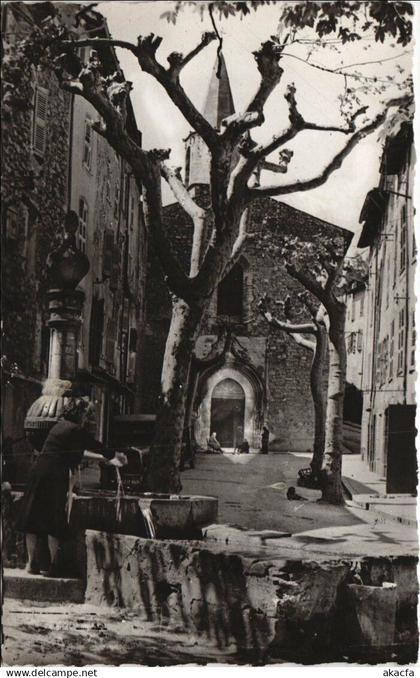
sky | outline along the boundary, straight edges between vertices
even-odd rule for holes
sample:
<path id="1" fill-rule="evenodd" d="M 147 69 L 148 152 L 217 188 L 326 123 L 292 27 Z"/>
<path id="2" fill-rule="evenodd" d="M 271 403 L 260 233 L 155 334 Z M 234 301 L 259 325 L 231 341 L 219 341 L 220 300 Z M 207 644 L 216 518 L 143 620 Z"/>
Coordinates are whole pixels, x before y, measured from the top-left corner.
<path id="1" fill-rule="evenodd" d="M 377 184 L 381 146 L 377 133 L 373 133 L 356 147 L 339 170 L 332 174 L 326 184 L 314 190 L 280 197 L 282 201 L 325 220 L 354 231 L 359 229 L 359 215 L 366 193 Z M 282 59 L 283 79 L 266 104 L 264 125 L 252 133 L 257 142 L 267 141 L 287 126 L 287 107 L 283 95 L 287 84 L 294 82 L 299 110 L 310 121 L 325 124 L 344 124 L 340 117 L 338 95 L 343 92 L 344 80 L 343 76 L 322 72 L 299 60 L 307 56 L 307 46 L 294 45 L 287 50 L 290 56 Z M 186 53 L 198 43 L 202 32 L 212 29 L 208 16 L 201 22 L 199 15 L 188 8 L 181 13 L 175 26 L 160 16 L 174 4 L 166 1 L 136 2 L 100 2 L 97 8 L 106 17 L 112 37 L 136 42 L 138 34 L 146 35 L 152 32 L 164 38 L 157 53 L 158 59 L 166 66 L 166 56 L 174 50 Z M 133 54 L 118 48 L 117 53 L 127 79 L 133 82 L 132 100 L 138 125 L 143 134 L 144 148 L 172 148 L 170 164 L 181 166 L 184 162 L 184 140 L 191 129 L 159 84 L 149 75 L 142 73 Z M 217 21 L 219 31 L 223 36 L 223 51 L 229 75 L 236 111 L 242 111 L 258 88 L 259 76 L 252 53 L 264 41 L 277 32 L 280 8 L 278 4 L 262 8 L 242 20 L 238 17 Z M 382 64 L 372 64 L 357 67 L 364 74 L 381 78 L 394 74 L 397 64 L 405 69 L 404 76 L 411 72 L 413 56 L 400 46 L 382 45 L 368 39 L 347 46 L 339 51 L 320 50 L 309 57 L 316 63 L 331 68 L 385 58 L 390 60 Z M 342 134 L 303 132 L 289 147 L 294 150 L 294 156 L 287 175 L 262 174 L 262 183 L 281 183 L 315 177 L 346 139 Z M 216 56 L 216 43 L 212 43 L 184 68 L 181 78 L 182 85 L 197 107 L 202 109 Z M 378 110 L 379 100 L 377 95 L 364 96 L 362 103 L 368 103 L 373 114 Z M 164 202 L 174 202 L 169 188 L 164 188 Z M 390 85 L 386 98 L 395 96 L 396 89 Z"/>

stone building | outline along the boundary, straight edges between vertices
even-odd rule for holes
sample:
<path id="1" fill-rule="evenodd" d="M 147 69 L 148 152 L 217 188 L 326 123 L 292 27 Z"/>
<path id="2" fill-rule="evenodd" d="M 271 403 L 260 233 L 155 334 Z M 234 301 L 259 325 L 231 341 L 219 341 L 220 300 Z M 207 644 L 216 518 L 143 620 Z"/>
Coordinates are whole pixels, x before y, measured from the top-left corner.
<path id="1" fill-rule="evenodd" d="M 249 209 L 249 232 L 257 235 L 247 243 L 242 257 L 215 291 L 196 346 L 188 394 L 194 438 L 200 447 L 204 447 L 211 432 L 215 431 L 224 449 L 235 448 L 245 437 L 254 451 L 260 448 L 262 426 L 265 422 L 270 429 L 272 450 L 307 450 L 313 447 L 313 408 L 309 385 L 311 355 L 285 334 L 271 330 L 257 310 L 257 302 L 267 290 L 274 299 L 283 298 L 298 287 L 266 246 L 264 236 L 268 232 L 294 235 L 311 240 L 326 234 L 337 235 L 337 227 L 273 199 L 265 198 L 254 202 Z M 159 383 L 164 347 L 170 320 L 171 304 L 161 276 L 156 275 L 157 262 L 151 258 L 146 297 L 145 370 L 142 377 L 144 389 L 143 411 L 153 414 L 158 406 Z M 203 206 L 208 205 L 209 189 L 208 151 L 204 143 L 194 132 L 186 140 L 185 179 L 189 189 Z M 233 99 L 226 67 L 222 61 L 219 79 L 213 71 L 203 112 L 207 119 L 216 126 L 234 112 Z M 164 207 L 165 222 L 173 235 L 176 249 L 187 271 L 192 233 L 191 221 L 177 202 Z M 348 232 L 339 231 L 347 241 Z"/>
<path id="2" fill-rule="evenodd" d="M 410 124 L 404 123 L 396 136 L 387 139 L 382 157 L 379 185 L 368 193 L 360 217 L 363 227 L 358 245 L 362 248 L 369 247 L 369 275 L 365 306 L 365 349 L 363 357 L 363 378 L 362 385 L 364 396 L 362 427 L 362 455 L 371 470 L 386 478 L 388 492 L 414 492 L 416 487 L 415 414 L 415 347 L 416 341 L 414 279 L 417 252 L 415 243 L 413 199 L 414 181 L 414 159 L 413 132 Z"/>
<path id="3" fill-rule="evenodd" d="M 3 397 L 3 437 L 15 441 L 22 439 L 24 416 L 30 404 L 39 394 L 48 369 L 49 332 L 45 324 L 46 262 L 48 254 L 61 236 L 64 216 L 71 209 L 79 215 L 78 245 L 90 258 L 90 271 L 81 284 L 86 296 L 78 349 L 78 380 L 80 389 L 98 402 L 98 433 L 103 440 L 107 438 L 110 419 L 114 413 L 133 412 L 139 391 L 138 367 L 140 358 L 146 243 L 139 192 L 125 164 L 92 128 L 98 116 L 86 102 L 61 90 L 53 72 L 45 68 L 27 68 L 16 85 L 12 61 L 4 63 L 3 148 L 2 162 L 3 342 L 3 362 L 5 382 Z M 91 9 L 76 17 L 82 6 L 71 3 L 6 3 L 2 12 L 3 49 L 13 55 L 13 46 L 37 24 L 58 8 L 63 21 L 79 35 L 109 35 L 103 16 Z M 114 50 L 102 49 L 100 55 L 106 73 L 113 73 L 119 66 Z M 127 125 L 130 133 L 138 142 L 141 138 L 129 102 Z M 86 51 L 80 55 L 85 62 L 90 56 Z M 9 92 L 19 101 L 9 101 Z"/>

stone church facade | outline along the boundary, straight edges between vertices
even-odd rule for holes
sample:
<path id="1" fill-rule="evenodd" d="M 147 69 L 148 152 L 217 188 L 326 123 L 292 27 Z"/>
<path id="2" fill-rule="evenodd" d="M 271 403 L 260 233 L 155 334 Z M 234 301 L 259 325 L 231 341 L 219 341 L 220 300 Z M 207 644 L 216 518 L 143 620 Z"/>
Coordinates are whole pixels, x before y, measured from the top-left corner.
<path id="1" fill-rule="evenodd" d="M 287 273 L 276 255 L 271 253 L 265 239 L 268 234 L 288 234 L 311 240 L 329 233 L 336 237 L 339 230 L 346 238 L 347 232 L 269 197 L 253 202 L 249 209 L 249 232 L 256 234 L 248 242 L 241 258 L 214 292 L 195 350 L 188 388 L 188 406 L 193 437 L 200 448 L 205 448 L 210 432 L 215 432 L 224 449 L 234 448 L 246 438 L 252 450 L 260 449 L 262 428 L 265 423 L 270 431 L 270 450 L 281 451 L 291 450 L 304 451 L 311 449 L 313 440 L 313 409 L 309 381 L 312 353 L 298 346 L 287 334 L 272 329 L 258 313 L 257 303 L 266 291 L 274 299 L 284 299 L 288 294 L 303 290 Z M 171 302 L 157 263 L 151 254 L 146 291 L 145 359 L 143 377 L 143 412 L 154 413 L 158 405 L 160 375 L 164 349 L 171 313 Z M 201 140 L 193 133 L 186 139 L 186 164 L 185 181 L 197 201 L 203 206 L 209 203 L 209 178 L 208 151 Z M 233 113 L 233 101 L 226 69 L 223 62 L 219 80 L 213 72 L 203 113 L 212 124 L 219 126 L 222 119 Z M 164 207 L 165 221 L 173 236 L 180 260 L 187 271 L 192 238 L 192 222 L 178 202 Z"/>

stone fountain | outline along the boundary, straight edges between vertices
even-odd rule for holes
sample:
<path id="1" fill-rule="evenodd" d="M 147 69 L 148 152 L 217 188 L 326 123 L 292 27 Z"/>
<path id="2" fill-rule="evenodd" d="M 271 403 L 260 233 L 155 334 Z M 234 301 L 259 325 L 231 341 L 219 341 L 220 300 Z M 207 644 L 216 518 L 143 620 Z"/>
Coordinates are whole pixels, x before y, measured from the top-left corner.
<path id="1" fill-rule="evenodd" d="M 82 311 L 85 294 L 78 286 L 89 270 L 89 261 L 86 255 L 77 248 L 75 234 L 78 227 L 78 215 L 71 210 L 65 218 L 63 242 L 49 254 L 47 262 L 47 273 L 50 286 L 47 295 L 49 316 L 48 325 L 50 332 L 50 347 L 48 373 L 41 395 L 30 407 L 27 413 L 24 425 L 26 434 L 35 449 L 40 450 L 49 431 L 59 418 L 68 399 L 74 392 L 74 383 L 77 367 L 77 343 L 82 317 Z"/>
<path id="2" fill-rule="evenodd" d="M 70 540 L 62 548 L 64 569 L 84 579 L 86 573 L 85 530 L 93 530 L 112 535 L 131 535 L 144 538 L 167 539 L 198 539 L 202 537 L 202 529 L 217 521 L 217 499 L 210 497 L 144 493 L 140 491 L 147 470 L 141 450 L 123 448 L 128 457 L 128 472 L 126 487 L 124 487 L 124 468 L 121 473 L 122 484 L 111 483 L 108 487 L 79 489 L 73 499 L 70 520 Z M 63 242 L 49 254 L 47 263 L 49 287 L 47 294 L 49 315 L 50 347 L 48 374 L 41 394 L 29 408 L 25 421 L 25 432 L 35 450 L 41 450 L 49 431 L 59 418 L 68 399 L 79 392 L 77 384 L 77 345 L 85 294 L 78 286 L 89 270 L 89 261 L 86 255 L 78 249 L 75 236 L 78 226 L 78 215 L 70 211 L 65 218 Z M 6 529 L 9 537 L 5 563 L 21 567 L 24 563 L 24 551 L 22 541 L 13 534 L 13 526 L 21 495 L 17 493 L 10 502 Z M 131 477 L 140 481 L 132 485 L 127 480 Z M 44 555 L 39 558 L 43 561 L 47 551 L 44 544 Z M 116 469 L 109 468 L 112 476 Z"/>

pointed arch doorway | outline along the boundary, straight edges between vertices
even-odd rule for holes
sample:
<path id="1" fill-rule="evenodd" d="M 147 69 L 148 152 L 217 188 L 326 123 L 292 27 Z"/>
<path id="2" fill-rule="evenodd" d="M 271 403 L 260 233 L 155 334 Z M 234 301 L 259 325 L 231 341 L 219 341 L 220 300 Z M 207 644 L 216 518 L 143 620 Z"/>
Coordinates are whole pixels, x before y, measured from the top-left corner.
<path id="1" fill-rule="evenodd" d="M 235 380 L 231 378 L 225 378 L 217 384 L 212 393 L 211 402 L 211 432 L 216 432 L 217 437 L 222 447 L 234 448 L 244 440 L 244 433 L 245 401 L 245 393 L 241 385 Z"/>

